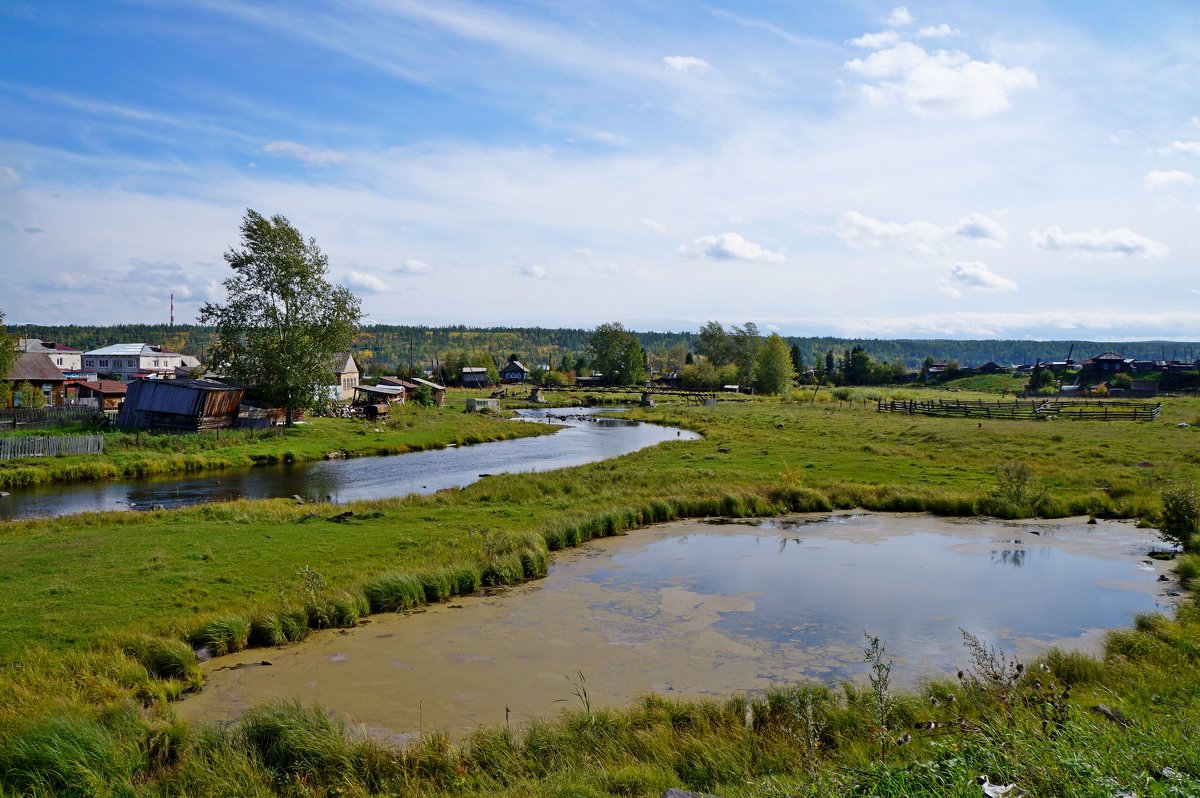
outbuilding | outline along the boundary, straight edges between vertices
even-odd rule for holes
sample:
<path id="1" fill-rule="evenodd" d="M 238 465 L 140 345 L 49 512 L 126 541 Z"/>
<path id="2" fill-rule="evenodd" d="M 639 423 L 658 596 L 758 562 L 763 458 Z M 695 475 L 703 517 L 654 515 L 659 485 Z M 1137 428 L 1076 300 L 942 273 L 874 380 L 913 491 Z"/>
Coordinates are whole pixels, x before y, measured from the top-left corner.
<path id="1" fill-rule="evenodd" d="M 130 382 L 118 418 L 118 425 L 124 428 L 182 431 L 198 431 L 234 427 L 244 390 L 212 380 L 155 380 L 143 379 Z"/>

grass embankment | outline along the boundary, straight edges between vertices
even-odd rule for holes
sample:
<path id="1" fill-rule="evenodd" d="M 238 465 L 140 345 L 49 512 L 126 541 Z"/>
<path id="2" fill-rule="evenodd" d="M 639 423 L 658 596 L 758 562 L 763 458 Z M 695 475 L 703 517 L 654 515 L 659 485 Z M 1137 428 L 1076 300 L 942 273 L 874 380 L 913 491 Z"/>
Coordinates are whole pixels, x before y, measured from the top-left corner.
<path id="1" fill-rule="evenodd" d="M 0 489 L 41 484 L 138 477 L 319 460 L 336 451 L 348 456 L 399 454 L 457 444 L 469 444 L 547 433 L 545 426 L 508 424 L 492 414 L 463 414 L 464 400 L 452 406 L 428 410 L 410 406 L 397 408 L 389 418 L 369 422 L 361 419 L 312 418 L 294 428 L 265 430 L 243 429 L 186 434 L 114 431 L 105 432 L 105 454 L 0 461 Z"/>
<path id="2" fill-rule="evenodd" d="M 324 716 L 293 707 L 265 707 L 231 730 L 195 729 L 174 721 L 166 701 L 199 679 L 190 643 L 220 650 L 299 639 L 312 627 L 350 625 L 365 612 L 403 609 L 489 584 L 509 584 L 544 573 L 547 551 L 654 521 L 696 515 L 750 515 L 841 507 L 1007 515 L 1107 512 L 1124 516 L 1155 516 L 1161 483 L 1200 476 L 1192 423 L 1200 404 L 1172 401 L 1159 423 L 988 422 L 896 416 L 826 403 L 659 407 L 639 414 L 702 431 L 706 437 L 563 472 L 491 477 L 467 488 L 431 496 L 358 504 L 347 523 L 333 523 L 334 508 L 278 502 L 238 503 L 140 515 L 88 515 L 57 522 L 18 522 L 0 526 L 0 654 L 9 664 L 0 675 L 0 779 L 7 788 L 102 794 L 114 784 L 121 795 L 454 793 L 653 794 L 674 785 L 726 794 L 979 795 L 972 777 L 980 771 L 1036 794 L 1185 794 L 1200 787 L 1200 748 L 1194 740 L 1200 684 L 1200 616 L 1191 602 L 1174 622 L 1147 619 L 1111 638 L 1104 659 L 1050 656 L 1050 673 L 988 675 L 988 657 L 976 656 L 980 677 L 904 696 L 822 687 L 779 691 L 762 698 L 707 702 L 648 700 L 628 710 L 581 710 L 519 732 L 502 729 L 482 733 L 460 749 L 435 736 L 406 752 L 343 736 Z M 1100 702 L 1135 721 L 1128 729 L 1086 709 Z M 997 480 L 995 465 L 1013 460 L 1028 471 Z M 913 727 L 923 719 L 951 724 L 926 732 Z M 1180 564 L 1194 579 L 1200 568 L 1191 557 Z M 1189 774 L 1190 781 L 1172 781 L 1163 767 Z"/>

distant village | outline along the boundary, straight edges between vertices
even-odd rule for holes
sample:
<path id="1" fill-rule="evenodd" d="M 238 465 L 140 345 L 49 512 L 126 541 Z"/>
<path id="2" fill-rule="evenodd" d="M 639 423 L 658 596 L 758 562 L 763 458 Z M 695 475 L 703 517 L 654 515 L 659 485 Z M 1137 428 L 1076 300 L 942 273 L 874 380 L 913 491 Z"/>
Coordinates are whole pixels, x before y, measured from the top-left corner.
<path id="1" fill-rule="evenodd" d="M 281 422 L 281 410 L 258 403 L 251 389 L 224 383 L 195 357 L 147 343 L 116 344 L 85 352 L 53 341 L 19 338 L 17 359 L 4 380 L 9 388 L 3 394 L 9 408 L 78 408 L 107 413 L 116 425 L 127 428 L 189 431 L 238 426 L 270 426 Z M 954 361 L 926 359 L 922 367 L 895 376 L 898 384 L 945 385 L 961 378 L 1002 374 L 1022 378 L 1025 392 L 1152 399 L 1162 387 L 1194 386 L 1200 361 L 1137 360 L 1109 350 L 1078 361 L 1070 359 L 1006 365 L 990 362 L 965 367 Z M 551 372 L 549 364 L 528 368 L 513 354 L 500 369 L 469 365 L 459 366 L 454 374 L 425 370 L 406 377 L 381 375 L 365 380 L 352 353 L 342 351 L 330 362 L 330 379 L 322 397 L 333 412 L 373 416 L 386 411 L 390 404 L 416 400 L 442 405 L 447 384 L 463 388 L 504 390 L 504 386 L 550 383 L 552 376 L 557 387 L 604 386 L 604 374 Z M 652 372 L 646 386 L 663 389 L 680 387 L 679 372 Z M 799 372 L 798 382 L 812 385 L 832 377 L 810 367 Z M 722 385 L 724 391 L 745 391 L 743 385 Z"/>

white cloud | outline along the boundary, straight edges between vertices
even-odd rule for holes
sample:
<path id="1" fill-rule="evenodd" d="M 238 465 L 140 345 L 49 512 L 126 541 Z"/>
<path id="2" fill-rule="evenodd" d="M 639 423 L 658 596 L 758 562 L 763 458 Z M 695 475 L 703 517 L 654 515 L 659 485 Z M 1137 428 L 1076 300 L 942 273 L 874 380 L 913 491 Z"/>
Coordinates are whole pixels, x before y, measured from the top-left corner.
<path id="1" fill-rule="evenodd" d="M 429 273 L 431 269 L 429 265 L 421 260 L 411 259 L 405 259 L 396 267 L 392 270 L 397 274 L 416 275 Z"/>
<path id="2" fill-rule="evenodd" d="M 892 30 L 888 30 L 876 33 L 867 33 L 857 38 L 850 40 L 851 44 L 862 47 L 872 49 L 880 49 L 891 46 L 899 42 L 899 37 L 896 31 Z"/>
<path id="3" fill-rule="evenodd" d="M 902 27 L 911 24 L 915 19 L 905 6 L 893 8 L 887 19 L 887 24 L 891 27 Z"/>
<path id="4" fill-rule="evenodd" d="M 999 246 L 1007 239 L 1009 235 L 1006 229 L 996 221 L 980 213 L 973 213 L 958 222 L 952 229 L 953 234 L 990 246 Z"/>
<path id="5" fill-rule="evenodd" d="M 518 274 L 535 279 L 544 279 L 548 276 L 548 272 L 544 267 L 534 264 L 521 267 L 518 271 Z"/>
<path id="6" fill-rule="evenodd" d="M 626 139 L 618 134 L 608 131 L 600 130 L 591 134 L 591 138 L 602 143 L 616 145 L 626 143 Z"/>
<path id="7" fill-rule="evenodd" d="M 391 289 L 384 281 L 373 275 L 354 270 L 350 270 L 345 277 L 345 286 L 355 292 L 370 294 L 386 293 Z"/>
<path id="8" fill-rule="evenodd" d="M 344 161 L 347 157 L 342 153 L 331 150 L 318 150 L 297 142 L 282 140 L 277 140 L 268 143 L 262 148 L 262 152 L 273 155 L 290 157 L 313 166 L 326 166 Z"/>
<path id="9" fill-rule="evenodd" d="M 712 66 L 706 60 L 692 56 L 667 56 L 662 59 L 665 66 L 671 71 L 682 74 L 704 75 L 712 71 Z"/>
<path id="10" fill-rule="evenodd" d="M 21 185 L 22 179 L 19 173 L 11 167 L 4 165 L 0 165 L 0 194 L 7 193 L 16 189 Z"/>
<path id="11" fill-rule="evenodd" d="M 986 263 L 975 261 L 957 263 L 952 266 L 950 273 L 950 279 L 959 285 L 976 291 L 989 292 L 1011 292 L 1017 290 L 1017 284 L 1012 280 L 993 273 Z"/>
<path id="12" fill-rule="evenodd" d="M 1168 246 L 1124 228 L 1105 230 L 1097 228 L 1087 232 L 1066 233 L 1056 226 L 1052 226 L 1041 232 L 1034 232 L 1031 237 L 1033 244 L 1042 250 L 1076 252 L 1091 256 L 1108 257 L 1127 256 L 1148 258 L 1162 256 L 1168 254 Z"/>
<path id="13" fill-rule="evenodd" d="M 936 26 L 929 26 L 920 28 L 917 35 L 922 38 L 945 38 L 951 36 L 958 35 L 962 32 L 952 27 L 945 23 L 942 23 Z"/>
<path id="14" fill-rule="evenodd" d="M 1160 154 L 1173 154 L 1182 153 L 1200 156 L 1200 141 L 1182 141 L 1178 140 L 1173 142 L 1169 145 L 1159 150 Z"/>
<path id="15" fill-rule="evenodd" d="M 652 232 L 661 235 L 666 233 L 668 229 L 666 225 L 649 218 L 644 218 L 639 221 L 642 225 Z"/>
<path id="16" fill-rule="evenodd" d="M 893 47 L 875 51 L 865 58 L 846 61 L 844 67 L 866 79 L 861 89 L 868 102 L 878 105 L 901 104 L 912 112 L 922 115 L 979 118 L 1005 111 L 1012 106 L 1011 95 L 1021 90 L 1036 88 L 1037 80 L 1033 72 L 1023 67 L 1006 67 L 995 62 L 979 61 L 960 51 L 941 50 L 931 54 L 912 42 L 900 42 Z"/>
<path id="17" fill-rule="evenodd" d="M 736 233 L 725 233 L 718 235 L 710 235 L 695 239 L 690 245 L 680 245 L 677 251 L 689 257 L 694 258 L 728 261 L 732 260 L 777 263 L 785 261 L 783 254 L 766 249 L 756 243 L 748 241 Z"/>
<path id="18" fill-rule="evenodd" d="M 910 252 L 929 254 L 940 250 L 945 237 L 945 231 L 937 225 L 922 220 L 908 223 L 886 222 L 870 217 L 856 211 L 847 211 L 839 215 L 835 233 L 849 246 L 857 249 L 878 248 L 884 245 L 898 246 Z"/>
<path id="19" fill-rule="evenodd" d="M 1150 190 L 1167 188 L 1174 186 L 1192 186 L 1196 184 L 1196 177 L 1189 172 L 1178 170 L 1165 171 L 1155 170 L 1146 174 L 1143 179 L 1144 186 Z"/>

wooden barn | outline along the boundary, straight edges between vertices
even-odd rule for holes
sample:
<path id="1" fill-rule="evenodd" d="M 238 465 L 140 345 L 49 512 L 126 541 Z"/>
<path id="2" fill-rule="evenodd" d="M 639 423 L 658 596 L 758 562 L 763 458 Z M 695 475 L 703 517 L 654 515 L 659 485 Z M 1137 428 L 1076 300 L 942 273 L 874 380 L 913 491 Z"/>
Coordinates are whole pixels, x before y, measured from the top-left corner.
<path id="1" fill-rule="evenodd" d="M 118 418 L 118 425 L 125 428 L 179 431 L 198 431 L 234 427 L 244 390 L 211 380 L 178 379 L 172 380 L 143 380 L 130 382 Z"/>

